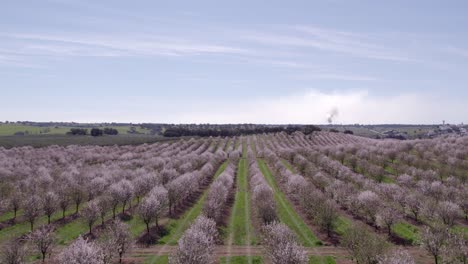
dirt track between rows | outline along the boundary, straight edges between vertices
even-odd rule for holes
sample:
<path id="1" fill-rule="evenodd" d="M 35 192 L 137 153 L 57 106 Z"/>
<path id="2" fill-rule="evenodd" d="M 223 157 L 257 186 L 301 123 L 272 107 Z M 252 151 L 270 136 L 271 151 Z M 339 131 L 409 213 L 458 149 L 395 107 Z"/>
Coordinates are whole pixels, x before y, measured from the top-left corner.
<path id="1" fill-rule="evenodd" d="M 167 256 L 174 252 L 178 246 L 161 245 L 144 248 L 145 247 L 140 247 L 134 248 L 129 256 L 125 259 L 125 263 L 142 263 L 145 258 L 151 256 Z M 236 246 L 218 245 L 215 250 L 215 254 L 218 259 L 222 257 L 231 256 L 265 256 L 263 246 Z M 341 247 L 327 246 L 321 246 L 319 247 L 308 247 L 304 248 L 309 256 L 333 256 L 337 258 L 337 264 L 347 264 L 352 263 L 348 258 L 350 253 Z M 432 258 L 424 251 L 420 248 L 416 247 L 404 247 L 404 249 L 410 252 L 417 262 L 419 264 L 433 263 Z M 264 263 L 269 263 L 266 259 Z"/>
<path id="2" fill-rule="evenodd" d="M 226 246 L 217 246 L 215 252 L 216 255 L 221 257 L 224 256 L 246 256 L 250 255 L 253 256 L 264 255 L 263 247 L 259 246 Z M 176 250 L 177 246 L 155 246 L 148 248 L 137 248 L 132 251 L 132 255 L 168 255 Z M 314 248 L 305 248 L 308 254 L 308 255 L 323 256 L 347 256 L 348 252 L 342 248 L 334 247 L 316 247 Z"/>

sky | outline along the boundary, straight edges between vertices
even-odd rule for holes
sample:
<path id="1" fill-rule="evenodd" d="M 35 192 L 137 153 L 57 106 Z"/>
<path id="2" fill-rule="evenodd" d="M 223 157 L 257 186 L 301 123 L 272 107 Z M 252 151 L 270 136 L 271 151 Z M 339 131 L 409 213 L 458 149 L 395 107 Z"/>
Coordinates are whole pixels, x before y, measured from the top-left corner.
<path id="1" fill-rule="evenodd" d="M 333 124 L 381 124 L 386 123 L 419 124 L 468 122 L 468 1 L 394 0 L 390 1 L 376 0 L 233 1 L 79 0 L 3 0 L 0 9 L 0 120 L 25 121 L 212 123 L 324 124 L 331 112 L 337 112 Z"/>

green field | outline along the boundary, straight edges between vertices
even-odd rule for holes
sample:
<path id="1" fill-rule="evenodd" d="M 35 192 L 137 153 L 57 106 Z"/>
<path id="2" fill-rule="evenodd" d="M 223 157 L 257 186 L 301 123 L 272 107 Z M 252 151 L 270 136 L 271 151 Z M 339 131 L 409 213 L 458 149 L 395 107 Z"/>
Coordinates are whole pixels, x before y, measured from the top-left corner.
<path id="1" fill-rule="evenodd" d="M 233 256 L 229 257 L 224 257 L 220 258 L 220 264 L 259 264 L 263 263 L 262 257 L 258 256 Z"/>
<path id="2" fill-rule="evenodd" d="M 419 237 L 418 233 L 419 231 L 417 227 L 406 222 L 399 222 L 392 227 L 392 232 L 399 237 L 400 237 L 411 243 L 416 243 L 419 239 Z"/>
<path id="3" fill-rule="evenodd" d="M 167 264 L 169 261 L 169 256 L 151 256 L 147 258 L 146 258 L 144 262 L 142 263 L 147 264 Z"/>
<path id="4" fill-rule="evenodd" d="M 97 145 L 101 146 L 114 145 L 134 145 L 146 143 L 153 143 L 167 141 L 172 141 L 176 139 L 150 135 L 133 135 L 129 134 L 123 135 L 94 137 L 90 136 L 53 135 L 46 134 L 44 135 L 36 135 L 14 136 L 0 136 L 0 147 L 10 148 L 23 146 L 42 147 L 53 145 Z"/>
<path id="5" fill-rule="evenodd" d="M 322 242 L 315 236 L 307 225 L 297 213 L 292 206 L 292 205 L 281 191 L 278 186 L 271 172 L 266 164 L 262 159 L 258 159 L 258 164 L 261 171 L 266 179 L 268 183 L 273 189 L 275 194 L 275 198 L 277 205 L 277 210 L 280 220 L 295 232 L 300 242 L 305 246 L 315 246 L 322 245 Z"/>
<path id="6" fill-rule="evenodd" d="M 135 131 L 142 134 L 149 134 L 150 130 L 142 128 L 138 126 L 109 126 L 101 125 L 91 126 L 93 125 L 83 127 L 83 126 L 76 127 L 70 126 L 39 126 L 31 125 L 15 124 L 9 123 L 11 124 L 0 124 L 0 136 L 11 136 L 18 132 L 22 132 L 29 135 L 64 135 L 69 132 L 71 128 L 83 128 L 88 129 L 88 134 L 92 127 L 105 128 L 104 127 L 117 129 L 120 135 L 129 134 L 130 128 L 134 127 Z"/>
<path id="7" fill-rule="evenodd" d="M 236 182 L 237 188 L 235 199 L 232 212 L 229 223 L 228 229 L 230 237 L 229 237 L 234 245 L 252 245 L 256 244 L 256 238 L 254 237 L 250 211 L 250 197 L 247 177 L 248 173 L 247 162 L 245 158 L 242 158 L 239 162 Z"/>
<path id="8" fill-rule="evenodd" d="M 335 258 L 331 256 L 311 256 L 309 259 L 309 264 L 336 264 Z"/>
<path id="9" fill-rule="evenodd" d="M 61 125 L 51 126 L 27 125 L 12 123 L 6 124 L 0 122 L 0 147 L 10 148 L 15 147 L 25 146 L 42 147 L 52 145 L 131 145 L 147 143 L 153 143 L 167 140 L 171 140 L 160 136 L 151 135 L 150 130 L 141 128 L 140 126 L 121 125 L 107 126 L 99 124 L 86 126 L 72 127 L 74 126 L 59 126 Z M 88 135 L 92 127 L 97 127 L 102 129 L 106 127 L 118 130 L 119 134 L 114 136 L 103 135 L 99 137 L 71 135 L 65 135 L 72 128 L 83 128 L 88 129 Z M 137 133 L 129 133 L 132 126 Z M 14 135 L 18 132 L 24 133 L 22 135 Z"/>
<path id="10" fill-rule="evenodd" d="M 30 223 L 26 221 L 21 222 L 14 224 L 16 225 L 9 226 L 0 230 L 0 242 L 3 242 L 7 240 L 19 237 L 30 232 Z M 43 215 L 36 220 L 34 224 L 34 229 L 35 229 L 47 223 L 47 216 Z M 51 223 L 58 220 L 62 218 L 62 210 L 55 212 L 51 217 Z M 69 216 L 74 214 L 75 210 L 73 206 L 72 206 L 65 212 L 65 216 Z M 20 215 L 18 213 L 18 218 Z"/>

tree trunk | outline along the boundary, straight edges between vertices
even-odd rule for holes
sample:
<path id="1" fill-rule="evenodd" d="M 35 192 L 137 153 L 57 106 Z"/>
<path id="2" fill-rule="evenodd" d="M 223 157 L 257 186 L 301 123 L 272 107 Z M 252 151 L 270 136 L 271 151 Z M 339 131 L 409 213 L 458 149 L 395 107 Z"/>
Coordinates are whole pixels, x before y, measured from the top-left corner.
<path id="1" fill-rule="evenodd" d="M 48 223 L 50 226 L 50 221 L 51 215 L 48 214 Z"/>
<path id="2" fill-rule="evenodd" d="M 46 256 L 46 252 L 41 252 L 42 254 L 42 263 L 46 262 L 45 261 Z"/>
<path id="3" fill-rule="evenodd" d="M 434 256 L 435 264 L 438 264 L 438 256 Z"/>
<path id="4" fill-rule="evenodd" d="M 123 203 L 122 213 L 125 213 L 125 210 L 126 202 Z"/>
<path id="5" fill-rule="evenodd" d="M 147 233 L 149 234 L 150 232 L 149 228 L 149 224 L 150 223 L 146 222 Z"/>
<path id="6" fill-rule="evenodd" d="M 34 222 L 32 221 L 30 221 L 31 233 L 33 230 Z"/>
<path id="7" fill-rule="evenodd" d="M 113 209 L 113 220 L 115 220 L 116 214 L 116 206 L 114 206 Z"/>
<path id="8" fill-rule="evenodd" d="M 79 209 L 79 203 L 76 203 L 76 207 L 75 214 L 77 214 Z"/>
<path id="9" fill-rule="evenodd" d="M 65 209 L 62 209 L 62 219 L 66 218 L 65 217 Z"/>

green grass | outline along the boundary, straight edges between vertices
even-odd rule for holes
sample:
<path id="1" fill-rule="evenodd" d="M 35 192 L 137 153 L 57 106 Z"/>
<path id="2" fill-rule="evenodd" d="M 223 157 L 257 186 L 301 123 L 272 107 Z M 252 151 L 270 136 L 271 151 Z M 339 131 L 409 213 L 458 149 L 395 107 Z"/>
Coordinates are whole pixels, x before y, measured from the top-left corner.
<path id="1" fill-rule="evenodd" d="M 26 132 L 30 135 L 64 135 L 69 132 L 71 128 L 78 128 L 78 127 L 58 126 L 37 126 L 33 125 L 11 124 L 0 124 L 0 136 L 9 136 L 13 135 L 17 132 Z M 113 128 L 118 130 L 119 134 L 127 134 L 131 126 L 106 126 L 103 125 L 95 127 L 103 128 L 107 127 L 109 128 Z M 134 126 L 136 131 L 140 133 L 147 134 L 150 132 L 148 129 L 144 129 L 138 126 Z M 79 128 L 84 128 L 88 129 L 88 134 L 93 125 L 88 127 L 81 127 Z"/>
<path id="2" fill-rule="evenodd" d="M 280 221 L 287 225 L 291 230 L 295 232 L 297 236 L 301 243 L 305 246 L 313 246 L 322 245 L 322 242 L 314 235 L 310 229 L 302 219 L 293 208 L 291 203 L 287 200 L 286 196 L 282 193 L 277 184 L 271 172 L 266 164 L 262 159 L 258 159 L 258 164 L 260 169 L 267 181 L 269 185 L 273 188 L 274 192 L 275 199 L 277 204 L 277 211 Z"/>
<path id="3" fill-rule="evenodd" d="M 0 242 L 3 242 L 9 239 L 15 238 L 21 236 L 30 232 L 30 224 L 28 221 L 24 221 L 11 226 L 10 226 L 0 230 Z M 41 216 L 35 221 L 34 225 L 34 229 L 35 229 L 43 225 L 47 224 L 47 216 Z M 62 218 L 62 212 L 63 211 L 59 210 L 51 216 L 51 222 L 57 221 Z M 70 209 L 65 212 L 66 216 L 72 215 L 75 211 L 74 206 L 71 206 Z"/>
<path id="4" fill-rule="evenodd" d="M 459 233 L 463 233 L 465 237 L 468 237 L 468 227 L 466 226 L 455 225 L 450 229 L 454 232 Z"/>
<path id="5" fill-rule="evenodd" d="M 393 166 L 393 162 L 392 164 L 385 167 L 385 171 L 393 175 L 397 175 L 397 172 L 395 170 Z"/>
<path id="6" fill-rule="evenodd" d="M 132 135 L 128 134 L 124 135 L 108 136 L 95 137 L 89 136 L 54 135 L 48 134 L 44 135 L 36 135 L 14 136 L 0 136 L 0 146 L 7 148 L 18 147 L 22 146 L 43 147 L 53 145 L 97 145 L 101 146 L 112 145 L 134 145 L 146 143 L 154 143 L 166 141 L 172 141 L 180 138 L 165 138 L 160 136 L 146 135 Z"/>
<path id="7" fill-rule="evenodd" d="M 59 244 L 62 245 L 66 245 L 73 241 L 73 240 L 77 238 L 82 234 L 89 232 L 87 224 L 81 219 L 79 218 L 75 220 L 62 226 L 56 230 L 56 236 Z"/>
<path id="8" fill-rule="evenodd" d="M 339 235 L 344 235 L 347 229 L 352 226 L 352 220 L 346 217 L 340 216 L 339 216 L 337 220 L 336 225 L 334 231 Z"/>
<path id="9" fill-rule="evenodd" d="M 418 232 L 419 232 L 417 227 L 406 222 L 399 222 L 392 227 L 392 232 L 399 237 L 400 237 L 412 243 L 415 243 L 419 238 Z"/>
<path id="10" fill-rule="evenodd" d="M 283 159 L 281 161 L 286 168 L 290 171 L 294 173 L 297 173 L 296 169 L 287 161 L 287 160 Z"/>
<path id="11" fill-rule="evenodd" d="M 262 257 L 258 256 L 232 256 L 228 257 L 221 257 L 220 260 L 220 264 L 259 264 L 263 263 Z"/>
<path id="12" fill-rule="evenodd" d="M 12 211 L 10 211 L 5 213 L 1 215 L 0 216 L 0 222 L 3 222 L 8 220 L 13 219 L 14 215 L 14 212 Z M 18 210 L 17 215 L 17 220 L 22 214 L 22 210 Z"/>
<path id="13" fill-rule="evenodd" d="M 232 142 L 231 143 L 232 139 L 230 138 L 229 137 L 223 149 L 223 151 L 227 151 L 227 150 Z"/>
<path id="14" fill-rule="evenodd" d="M 55 231 L 59 245 L 67 245 L 69 244 L 81 235 L 89 233 L 89 228 L 87 224 L 84 219 L 80 217 L 64 225 L 57 228 L 56 233 Z M 104 219 L 106 221 L 112 218 L 112 211 L 108 211 Z M 116 212 L 118 213 L 122 211 L 122 205 L 117 207 Z M 93 226 L 93 227 L 97 226 L 101 224 L 100 218 Z M 133 234 L 132 226 L 129 225 L 130 230 Z M 87 205 L 85 205 L 80 208 L 83 208 Z M 128 220 L 126 223 L 129 224 Z M 132 200 L 132 205 L 134 202 Z M 146 226 L 143 227 L 146 228 Z"/>
<path id="15" fill-rule="evenodd" d="M 336 264 L 335 258 L 331 256 L 311 256 L 308 263 L 311 264 Z"/>
<path id="16" fill-rule="evenodd" d="M 395 183 L 395 180 L 392 178 L 388 176 L 383 176 L 382 182 L 385 183 Z"/>
<path id="17" fill-rule="evenodd" d="M 173 219 L 169 220 L 165 227 L 168 233 L 159 240 L 158 244 L 164 244 L 175 245 L 185 231 L 198 216 L 201 212 L 207 195 L 207 191 L 205 191 L 194 206 L 181 217 L 178 219 Z M 218 169 L 213 179 L 215 179 L 223 172 L 227 165 L 227 161 L 225 161 Z"/>
<path id="18" fill-rule="evenodd" d="M 247 162 L 245 158 L 242 158 L 239 162 L 236 181 L 237 183 L 237 191 L 235 197 L 235 201 L 233 207 L 232 213 L 229 221 L 228 230 L 231 237 L 232 235 L 232 243 L 235 245 L 252 245 L 257 243 L 252 231 L 253 229 L 251 218 L 250 209 L 250 199 L 248 183 L 247 176 L 248 173 Z"/>
<path id="19" fill-rule="evenodd" d="M 139 236 L 144 232 L 146 232 L 146 225 L 140 217 L 135 213 L 134 212 L 131 219 L 125 222 L 129 227 L 131 233 L 133 237 L 133 238 L 137 238 Z"/>
<path id="20" fill-rule="evenodd" d="M 167 256 L 151 256 L 145 259 L 143 263 L 146 264 L 167 264 L 169 260 L 169 256 L 165 255 Z"/>

